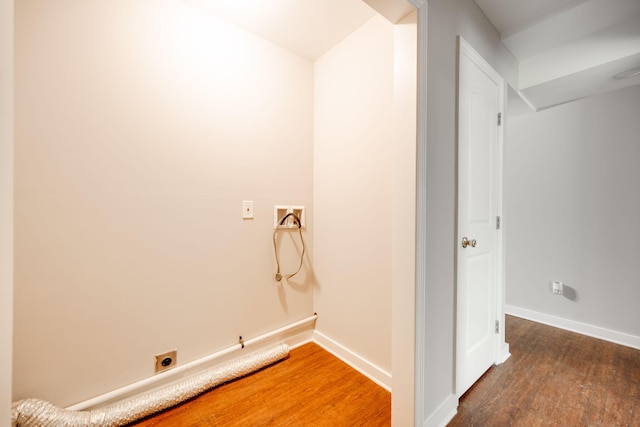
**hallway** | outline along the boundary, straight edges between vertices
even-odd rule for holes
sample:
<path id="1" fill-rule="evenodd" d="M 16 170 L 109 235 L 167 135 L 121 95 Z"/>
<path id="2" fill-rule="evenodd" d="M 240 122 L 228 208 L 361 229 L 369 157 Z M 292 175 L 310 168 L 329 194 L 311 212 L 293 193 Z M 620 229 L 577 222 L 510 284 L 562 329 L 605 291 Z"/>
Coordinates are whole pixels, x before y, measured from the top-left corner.
<path id="1" fill-rule="evenodd" d="M 461 398 L 458 413 L 448 425 L 452 427 L 461 426 L 603 426 L 640 426 L 640 350 L 619 345 L 507 315 L 506 337 L 511 349 L 511 356 L 503 365 L 490 368 L 478 382 Z"/>

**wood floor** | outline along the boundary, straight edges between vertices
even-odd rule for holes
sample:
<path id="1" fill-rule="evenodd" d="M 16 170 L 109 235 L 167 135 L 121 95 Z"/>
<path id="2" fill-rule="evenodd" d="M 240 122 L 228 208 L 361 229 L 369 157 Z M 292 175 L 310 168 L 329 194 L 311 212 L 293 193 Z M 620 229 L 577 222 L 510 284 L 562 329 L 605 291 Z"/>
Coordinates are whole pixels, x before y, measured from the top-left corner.
<path id="1" fill-rule="evenodd" d="M 512 355 L 503 365 L 491 368 L 461 399 L 458 412 L 448 427 L 559 426 L 565 427 L 582 426 L 600 427 L 621 426 L 640 426 L 640 351 L 507 315 L 506 336 Z M 226 384 L 176 407 L 137 423 L 136 427 L 155 426 L 368 426 L 390 426 L 390 394 L 315 344 L 308 344 L 292 351 L 287 359 L 242 379 Z"/>
<path id="2" fill-rule="evenodd" d="M 223 385 L 199 396 L 181 405 L 132 425 L 137 427 L 156 426 L 241 426 L 245 427 L 272 426 L 372 426 L 390 426 L 391 396 L 388 392 L 315 344 L 307 344 L 291 351 L 288 358 L 251 375 Z"/>
<path id="3" fill-rule="evenodd" d="M 507 315 L 506 338 L 510 345 L 511 357 L 501 366 L 493 367 L 461 398 L 458 413 L 448 427 L 465 426 L 524 426 L 528 427 L 539 426 L 640 426 L 640 351 Z"/>

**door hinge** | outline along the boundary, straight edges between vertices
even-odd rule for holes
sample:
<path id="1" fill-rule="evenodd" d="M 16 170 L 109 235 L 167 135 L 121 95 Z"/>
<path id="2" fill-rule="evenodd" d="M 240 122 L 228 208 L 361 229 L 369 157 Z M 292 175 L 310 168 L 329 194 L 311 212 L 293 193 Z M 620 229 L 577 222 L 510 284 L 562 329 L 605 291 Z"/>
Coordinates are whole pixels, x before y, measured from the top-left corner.
<path id="1" fill-rule="evenodd" d="M 496 218 L 496 228 L 498 231 L 501 227 L 501 218 L 502 217 L 498 216 Z"/>
<path id="2" fill-rule="evenodd" d="M 499 334 L 500 330 L 499 327 L 500 323 L 497 319 L 495 322 L 495 333 L 498 334 Z"/>
<path id="3" fill-rule="evenodd" d="M 503 125 L 502 124 L 502 112 L 499 112 L 498 115 L 497 119 L 498 125 L 499 126 Z"/>

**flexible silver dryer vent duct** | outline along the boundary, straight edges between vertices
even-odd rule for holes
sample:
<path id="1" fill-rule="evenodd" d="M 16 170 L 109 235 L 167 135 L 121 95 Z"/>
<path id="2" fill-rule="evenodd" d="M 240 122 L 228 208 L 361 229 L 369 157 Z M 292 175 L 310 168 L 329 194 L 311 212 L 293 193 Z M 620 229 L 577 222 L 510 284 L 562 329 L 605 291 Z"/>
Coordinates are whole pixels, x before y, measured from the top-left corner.
<path id="1" fill-rule="evenodd" d="M 61 408 L 43 400 L 35 399 L 26 399 L 14 403 L 12 409 L 12 425 L 16 427 L 73 427 L 96 426 L 122 426 L 178 404 L 218 385 L 248 374 L 285 358 L 289 352 L 288 345 L 283 343 L 263 351 L 246 356 L 219 367 L 212 368 L 176 384 L 121 402 L 102 408 L 85 411 L 73 411 Z"/>

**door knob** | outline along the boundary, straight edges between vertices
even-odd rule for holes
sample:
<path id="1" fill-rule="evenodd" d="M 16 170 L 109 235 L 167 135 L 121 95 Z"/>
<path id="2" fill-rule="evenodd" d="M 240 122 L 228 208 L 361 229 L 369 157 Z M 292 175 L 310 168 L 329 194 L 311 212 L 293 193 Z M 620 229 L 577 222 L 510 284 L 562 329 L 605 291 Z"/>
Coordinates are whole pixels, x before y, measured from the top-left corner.
<path id="1" fill-rule="evenodd" d="M 467 237 L 463 237 L 462 242 L 462 246 L 463 248 L 467 248 L 467 246 L 471 246 L 471 247 L 475 248 L 477 244 L 477 242 L 475 239 L 469 240 L 468 241 Z"/>

